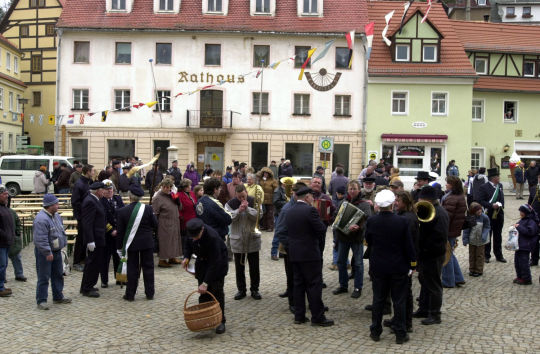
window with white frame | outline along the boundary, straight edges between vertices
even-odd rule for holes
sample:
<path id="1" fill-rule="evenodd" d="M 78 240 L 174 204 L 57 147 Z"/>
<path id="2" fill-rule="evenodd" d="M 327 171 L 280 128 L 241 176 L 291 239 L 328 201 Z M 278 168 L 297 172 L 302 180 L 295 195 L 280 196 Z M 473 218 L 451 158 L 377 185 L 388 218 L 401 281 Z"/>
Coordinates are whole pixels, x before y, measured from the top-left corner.
<path id="1" fill-rule="evenodd" d="M 205 65 L 210 66 L 217 66 L 221 65 L 221 45 L 219 44 L 205 44 Z"/>
<path id="2" fill-rule="evenodd" d="M 90 42 L 86 41 L 75 41 L 74 44 L 74 63 L 89 63 L 89 48 Z"/>
<path id="3" fill-rule="evenodd" d="M 438 58 L 437 57 L 437 45 L 424 45 L 423 48 L 423 62 L 437 62 Z"/>
<path id="4" fill-rule="evenodd" d="M 173 0 L 159 0 L 159 11 L 173 11 Z"/>
<path id="5" fill-rule="evenodd" d="M 4 89 L 0 87 L 0 109 L 4 110 L 3 109 L 4 107 L 3 102 L 4 104 Z"/>
<path id="6" fill-rule="evenodd" d="M 269 114 L 269 93 L 267 92 L 253 92 L 252 95 L 252 114 Z"/>
<path id="7" fill-rule="evenodd" d="M 477 149 L 473 149 L 471 152 L 471 169 L 475 169 L 477 170 L 481 167 L 482 167 L 481 163 L 482 155 L 482 151 L 481 151 Z"/>
<path id="8" fill-rule="evenodd" d="M 126 0 L 112 0 L 111 7 L 112 10 L 126 10 Z"/>
<path id="9" fill-rule="evenodd" d="M 527 18 L 533 17 L 532 16 L 531 11 L 531 7 L 529 6 L 525 6 L 527 7 L 523 7 L 522 13 L 522 17 Z"/>
<path id="10" fill-rule="evenodd" d="M 309 115 L 310 113 L 310 95 L 308 94 L 294 94 L 294 110 L 293 114 L 296 115 Z"/>
<path id="11" fill-rule="evenodd" d="M 334 115 L 337 116 L 343 116 L 347 117 L 351 116 L 351 96 L 349 95 L 336 95 L 335 98 L 335 111 Z"/>
<path id="12" fill-rule="evenodd" d="M 448 98 L 448 94 L 444 92 L 432 92 L 432 107 L 431 111 L 432 115 L 447 115 L 447 109 L 448 105 L 447 102 Z"/>
<path id="13" fill-rule="evenodd" d="M 156 43 L 156 64 L 171 64 L 172 60 L 172 44 L 170 43 Z"/>
<path id="14" fill-rule="evenodd" d="M 506 7 L 506 17 L 515 17 L 515 7 Z"/>
<path id="15" fill-rule="evenodd" d="M 477 74 L 483 74 L 483 75 L 487 74 L 488 61 L 487 58 L 475 58 L 475 65 L 474 63 L 475 70 Z"/>
<path id="16" fill-rule="evenodd" d="M 121 89 L 117 90 L 114 90 L 115 100 L 115 109 L 123 111 L 130 111 L 130 90 L 126 90 Z"/>
<path id="17" fill-rule="evenodd" d="M 209 12 L 223 12 L 223 7 L 222 0 L 206 0 L 208 1 L 208 5 L 207 10 Z"/>
<path id="18" fill-rule="evenodd" d="M 89 106 L 88 104 L 89 98 L 89 90 L 87 89 L 74 89 L 73 92 L 73 103 L 72 110 L 88 110 Z"/>
<path id="19" fill-rule="evenodd" d="M 484 100 L 480 99 L 473 99 L 472 104 L 472 120 L 475 121 L 483 121 L 484 117 Z"/>
<path id="20" fill-rule="evenodd" d="M 13 92 L 9 92 L 8 94 L 9 110 L 10 112 L 14 112 L 14 96 Z"/>
<path id="21" fill-rule="evenodd" d="M 516 101 L 504 101 L 503 104 L 503 110 L 504 108 L 503 117 L 503 121 L 507 123 L 513 123 L 517 122 L 518 106 L 518 102 Z"/>
<path id="22" fill-rule="evenodd" d="M 271 12 L 270 5 L 270 0 L 255 0 L 255 12 L 258 13 L 269 13 Z"/>
<path id="23" fill-rule="evenodd" d="M 395 60 L 398 61 L 409 61 L 410 59 L 410 46 L 407 44 L 397 44 L 395 47 Z"/>
<path id="24" fill-rule="evenodd" d="M 14 73 L 19 73 L 19 61 L 18 57 L 14 56 Z"/>
<path id="25" fill-rule="evenodd" d="M 336 51 L 335 64 L 336 69 L 348 69 L 349 67 L 349 61 L 350 51 L 348 47 L 336 47 Z"/>
<path id="26" fill-rule="evenodd" d="M 11 53 L 7 52 L 6 53 L 6 68 L 7 70 L 11 70 Z"/>
<path id="27" fill-rule="evenodd" d="M 129 42 L 117 42 L 116 44 L 115 63 L 118 64 L 130 64 L 131 62 L 131 43 Z"/>
<path id="28" fill-rule="evenodd" d="M 295 63 L 294 67 L 297 68 L 301 68 L 304 63 L 307 59 L 309 50 L 312 48 L 308 46 L 295 46 Z M 310 59 L 307 64 L 306 68 L 311 68 L 311 59 Z"/>
<path id="29" fill-rule="evenodd" d="M 157 92 L 158 98 L 158 102 L 159 103 L 154 106 L 154 111 L 167 112 L 171 112 L 171 91 L 167 90 L 158 90 Z"/>
<path id="30" fill-rule="evenodd" d="M 479 6 L 486 6 L 486 0 L 477 0 L 478 7 Z"/>
<path id="31" fill-rule="evenodd" d="M 304 14 L 317 14 L 318 12 L 318 0 L 303 0 L 303 4 L 302 11 Z"/>
<path id="32" fill-rule="evenodd" d="M 523 76 L 528 77 L 534 77 L 535 75 L 535 69 L 536 65 L 535 61 L 524 61 L 523 68 Z"/>
<path id="33" fill-rule="evenodd" d="M 392 114 L 395 115 L 405 115 L 407 114 L 408 106 L 408 93 L 406 92 L 392 92 Z"/>
<path id="34" fill-rule="evenodd" d="M 266 67 L 269 65 L 270 57 L 270 46 L 268 45 L 254 45 L 253 50 L 253 67 Z"/>

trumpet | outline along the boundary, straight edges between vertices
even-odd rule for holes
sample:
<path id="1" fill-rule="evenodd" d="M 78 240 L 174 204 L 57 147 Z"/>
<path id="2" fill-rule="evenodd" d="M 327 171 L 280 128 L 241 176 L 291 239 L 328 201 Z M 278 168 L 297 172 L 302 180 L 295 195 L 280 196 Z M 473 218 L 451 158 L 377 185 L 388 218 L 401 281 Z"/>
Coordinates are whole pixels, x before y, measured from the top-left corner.
<path id="1" fill-rule="evenodd" d="M 154 163 L 159 159 L 160 153 L 157 153 L 148 163 L 143 165 L 137 166 L 132 167 L 128 172 L 127 175 L 128 178 L 130 178 L 136 173 L 142 169 L 146 167 L 150 166 Z"/>
<path id="2" fill-rule="evenodd" d="M 417 216 L 419 221 L 423 223 L 427 223 L 431 222 L 435 218 L 436 212 L 435 208 L 432 203 L 425 201 L 420 201 L 415 204 L 415 205 L 417 212 Z"/>
<path id="3" fill-rule="evenodd" d="M 280 182 L 284 185 L 285 191 L 285 193 L 287 197 L 287 201 L 289 201 L 292 195 L 292 190 L 293 186 L 297 181 L 295 178 L 291 177 L 282 177 L 280 180 Z"/>

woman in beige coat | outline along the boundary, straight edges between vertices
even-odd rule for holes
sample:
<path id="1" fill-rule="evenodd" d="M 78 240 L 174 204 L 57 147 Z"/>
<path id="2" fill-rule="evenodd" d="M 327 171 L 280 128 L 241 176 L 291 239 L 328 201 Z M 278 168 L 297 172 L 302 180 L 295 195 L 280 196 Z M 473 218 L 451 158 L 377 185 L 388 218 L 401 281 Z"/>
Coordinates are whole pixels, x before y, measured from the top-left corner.
<path id="1" fill-rule="evenodd" d="M 158 232 L 159 250 L 158 254 L 159 260 L 158 267 L 163 267 L 167 268 L 172 266 L 172 264 L 179 264 L 182 262 L 178 259 L 182 254 L 182 249 L 181 245 L 179 212 L 181 209 L 181 205 L 176 197 L 173 199 L 171 192 L 173 185 L 173 181 L 167 178 L 160 183 L 160 189 L 155 195 L 152 200 L 152 206 L 155 214 L 158 219 Z"/>

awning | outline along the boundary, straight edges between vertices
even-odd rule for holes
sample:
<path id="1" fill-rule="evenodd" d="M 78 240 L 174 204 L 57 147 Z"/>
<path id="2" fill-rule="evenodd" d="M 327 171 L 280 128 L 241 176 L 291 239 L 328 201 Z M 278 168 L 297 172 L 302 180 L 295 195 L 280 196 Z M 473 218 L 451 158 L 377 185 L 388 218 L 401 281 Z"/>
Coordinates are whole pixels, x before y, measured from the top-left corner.
<path id="1" fill-rule="evenodd" d="M 396 142 L 417 143 L 445 143 L 448 139 L 448 135 L 437 135 L 415 134 L 382 134 L 381 137 L 382 141 L 387 142 Z"/>

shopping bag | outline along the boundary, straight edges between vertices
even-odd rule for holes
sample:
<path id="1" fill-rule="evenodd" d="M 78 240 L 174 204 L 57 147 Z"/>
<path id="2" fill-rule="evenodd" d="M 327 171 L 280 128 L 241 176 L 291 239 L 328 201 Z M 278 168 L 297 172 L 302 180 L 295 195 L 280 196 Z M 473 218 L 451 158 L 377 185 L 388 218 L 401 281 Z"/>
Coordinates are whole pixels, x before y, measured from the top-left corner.
<path id="1" fill-rule="evenodd" d="M 508 239 L 505 245 L 505 249 L 512 251 L 516 251 L 519 250 L 519 245 L 518 241 L 519 237 L 519 233 L 517 229 L 513 226 L 512 225 L 509 229 L 508 235 Z"/>

